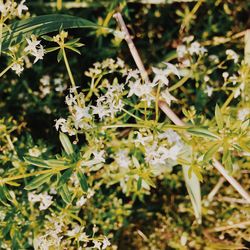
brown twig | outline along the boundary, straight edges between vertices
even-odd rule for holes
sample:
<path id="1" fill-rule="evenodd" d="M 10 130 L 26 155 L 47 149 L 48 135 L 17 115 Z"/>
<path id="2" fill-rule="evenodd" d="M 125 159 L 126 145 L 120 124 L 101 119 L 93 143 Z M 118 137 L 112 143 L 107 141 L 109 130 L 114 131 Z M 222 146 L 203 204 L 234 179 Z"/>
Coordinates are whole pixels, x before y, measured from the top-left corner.
<path id="1" fill-rule="evenodd" d="M 121 13 L 118 12 L 114 14 L 114 17 L 119 25 L 121 29 L 124 33 L 125 37 L 124 37 L 129 47 L 130 51 L 137 66 L 140 72 L 142 77 L 145 81 L 149 80 L 148 74 L 144 67 L 144 66 L 137 50 L 130 35 L 122 16 Z M 224 168 L 220 162 L 215 159 L 213 159 L 214 166 L 221 174 L 235 189 L 249 204 L 250 202 L 250 197 L 249 195 L 239 183 L 231 176 L 228 173 Z M 159 101 L 159 106 L 161 109 L 169 118 L 174 124 L 182 126 L 185 126 L 185 124 L 169 107 L 165 102 L 161 101 Z"/>

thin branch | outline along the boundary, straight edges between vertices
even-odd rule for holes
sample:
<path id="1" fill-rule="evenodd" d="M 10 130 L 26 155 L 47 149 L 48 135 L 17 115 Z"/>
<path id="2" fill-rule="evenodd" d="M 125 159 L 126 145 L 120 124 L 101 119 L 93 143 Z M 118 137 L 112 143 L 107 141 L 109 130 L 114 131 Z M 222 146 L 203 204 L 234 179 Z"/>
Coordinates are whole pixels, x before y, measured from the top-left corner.
<path id="1" fill-rule="evenodd" d="M 250 225 L 250 221 L 246 221 L 244 222 L 243 222 L 231 225 L 224 226 L 213 228 L 206 231 L 211 232 L 219 232 L 231 229 L 238 228 L 247 228 L 245 227 Z"/>
<path id="2" fill-rule="evenodd" d="M 208 195 L 208 201 L 212 202 L 210 201 L 212 201 L 214 197 L 217 193 L 225 181 L 226 180 L 222 177 L 220 177 L 219 181 L 217 183 Z"/>
<path id="3" fill-rule="evenodd" d="M 117 12 L 114 16 L 121 29 L 124 33 L 125 37 L 125 39 L 129 47 L 130 51 L 137 66 L 140 72 L 142 77 L 145 81 L 149 80 L 148 74 L 144 67 L 144 66 L 137 50 L 133 42 L 125 23 L 121 14 L 121 13 Z M 224 168 L 220 162 L 215 159 L 213 159 L 214 166 L 221 174 L 235 189 L 249 204 L 250 202 L 250 197 L 249 195 L 239 183 L 231 176 L 228 173 Z M 169 118 L 174 124 L 182 126 L 185 126 L 185 124 L 169 107 L 165 102 L 161 101 L 159 101 L 159 106 L 161 109 Z"/>

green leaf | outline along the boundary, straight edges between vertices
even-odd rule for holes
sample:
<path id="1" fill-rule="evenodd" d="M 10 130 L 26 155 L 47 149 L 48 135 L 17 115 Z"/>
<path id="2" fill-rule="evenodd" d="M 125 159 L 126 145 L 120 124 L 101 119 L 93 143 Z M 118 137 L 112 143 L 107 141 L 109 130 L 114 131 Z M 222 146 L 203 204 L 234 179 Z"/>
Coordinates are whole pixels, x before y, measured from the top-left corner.
<path id="1" fill-rule="evenodd" d="M 218 127 L 220 130 L 223 129 L 224 122 L 223 121 L 223 116 L 221 112 L 220 108 L 216 103 L 215 112 L 215 116 L 216 122 L 218 126 Z"/>
<path id="2" fill-rule="evenodd" d="M 88 185 L 86 176 L 81 172 L 80 170 L 77 174 L 80 184 L 81 187 L 84 192 L 87 192 L 88 190 Z"/>
<path id="3" fill-rule="evenodd" d="M 32 34 L 37 36 L 41 36 L 47 34 L 51 32 L 58 31 L 62 27 L 63 29 L 78 28 L 92 28 L 96 29 L 101 27 L 90 21 L 82 18 L 68 15 L 56 14 L 51 14 L 49 15 L 45 15 L 34 17 L 29 18 L 24 20 L 14 22 L 14 23 L 9 26 L 10 29 L 6 28 L 3 29 L 2 38 L 2 51 L 8 50 L 10 46 L 12 46 L 22 42 L 25 38 L 29 38 Z"/>
<path id="4" fill-rule="evenodd" d="M 188 128 L 187 130 L 189 133 L 199 137 L 207 138 L 215 140 L 215 139 L 219 139 L 221 138 L 217 135 L 204 128 L 198 127 L 194 127 L 192 128 Z"/>
<path id="5" fill-rule="evenodd" d="M 79 54 L 81 54 L 81 52 L 77 49 L 73 47 L 69 46 L 66 46 L 64 47 L 75 52 Z"/>
<path id="6" fill-rule="evenodd" d="M 46 162 L 48 166 L 53 168 L 56 167 L 63 167 L 68 165 L 69 163 L 63 160 L 53 159 L 49 159 L 51 160 L 46 160 Z"/>
<path id="7" fill-rule="evenodd" d="M 61 132 L 60 131 L 59 138 L 64 149 L 67 154 L 69 155 L 73 154 L 74 150 L 73 152 L 73 148 L 72 145 L 67 135 Z"/>
<path id="8" fill-rule="evenodd" d="M 47 173 L 49 174 L 44 174 L 34 178 L 29 184 L 25 186 L 25 189 L 28 190 L 32 190 L 37 188 L 43 184 L 47 182 L 49 182 L 50 179 L 52 175 L 51 173 Z"/>
<path id="9" fill-rule="evenodd" d="M 60 187 L 65 184 L 67 183 L 73 172 L 73 169 L 71 168 L 69 169 L 67 169 L 61 176 L 58 182 L 58 187 Z"/>
<path id="10" fill-rule="evenodd" d="M 43 39 L 50 42 L 54 42 L 53 38 L 49 36 L 45 35 L 43 35 L 42 38 Z"/>
<path id="11" fill-rule="evenodd" d="M 137 190 L 139 191 L 141 189 L 142 185 L 142 179 L 140 176 L 137 181 Z"/>
<path id="12" fill-rule="evenodd" d="M 64 202 L 68 204 L 69 203 L 70 203 L 72 199 L 72 195 L 68 188 L 69 187 L 65 184 L 61 186 L 58 190 L 58 191 L 62 198 Z"/>
<path id="13" fill-rule="evenodd" d="M 76 39 L 71 39 L 71 40 L 65 43 L 65 45 L 70 45 L 68 46 L 76 44 L 80 39 L 81 38 L 74 38 Z"/>
<path id="14" fill-rule="evenodd" d="M 203 158 L 203 161 L 206 162 L 207 162 L 212 159 L 213 156 L 218 150 L 221 146 L 221 143 L 217 143 L 215 144 L 209 148 L 209 149 L 205 154 Z"/>
<path id="15" fill-rule="evenodd" d="M 60 62 L 63 56 L 63 51 L 64 50 L 60 49 L 57 55 L 57 61 Z"/>
<path id="16" fill-rule="evenodd" d="M 201 212 L 201 196 L 200 183 L 197 177 L 194 173 L 191 173 L 191 178 L 189 178 L 189 172 L 190 166 L 183 166 L 183 172 L 186 185 L 188 193 L 192 203 L 194 211 L 195 216 L 199 224 L 201 224 L 202 217 Z"/>
<path id="17" fill-rule="evenodd" d="M 6 186 L 4 185 L 0 185 L 0 201 L 6 206 L 10 205 L 6 202 L 8 202 L 7 200 L 11 201 L 13 200 Z"/>
<path id="18" fill-rule="evenodd" d="M 46 160 L 41 159 L 36 157 L 29 156 L 25 156 L 24 159 L 26 163 L 40 167 L 47 168 L 49 168 L 48 164 L 47 164 Z"/>
<path id="19" fill-rule="evenodd" d="M 46 48 L 46 52 L 48 53 L 61 49 L 58 47 L 49 47 L 51 48 Z"/>
<path id="20" fill-rule="evenodd" d="M 226 170 L 228 170 L 230 173 L 232 170 L 232 161 L 231 154 L 229 149 L 229 145 L 225 145 L 223 149 L 223 153 L 222 162 L 225 166 Z"/>

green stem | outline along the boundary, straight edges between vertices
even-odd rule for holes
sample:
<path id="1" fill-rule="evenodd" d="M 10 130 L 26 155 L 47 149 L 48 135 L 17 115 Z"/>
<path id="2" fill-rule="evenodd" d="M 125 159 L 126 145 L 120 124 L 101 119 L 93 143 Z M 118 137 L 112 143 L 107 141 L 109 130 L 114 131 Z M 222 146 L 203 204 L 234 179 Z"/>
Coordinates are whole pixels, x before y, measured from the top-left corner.
<path id="1" fill-rule="evenodd" d="M 1 179 L 0 178 L 0 183 L 6 183 L 10 181 L 21 179 L 22 179 L 33 176 L 45 174 L 50 173 L 57 173 L 61 171 L 69 168 L 68 165 L 67 167 L 63 167 L 45 170 L 35 172 L 26 174 L 23 174 L 15 176 L 5 178 Z"/>
<path id="2" fill-rule="evenodd" d="M 65 51 L 65 49 L 63 48 L 61 48 L 63 53 L 64 62 L 69 76 L 70 80 L 73 90 L 75 97 L 76 95 L 78 105 L 81 107 L 81 103 L 79 99 L 78 93 L 76 89 L 76 86 L 74 78 L 70 67 L 69 64 Z"/>
<path id="3" fill-rule="evenodd" d="M 223 105 L 221 109 L 221 111 L 225 111 L 226 108 L 232 100 L 234 98 L 235 90 L 229 95 L 229 96 Z"/>
<path id="4" fill-rule="evenodd" d="M 2 77 L 10 68 L 11 70 L 11 67 L 17 62 L 15 61 L 13 62 L 2 71 L 0 73 L 0 77 Z"/>
<path id="5" fill-rule="evenodd" d="M 138 128 L 146 128 L 151 129 L 151 127 L 146 125 L 138 124 L 116 124 L 112 125 L 102 126 L 101 128 L 105 129 L 114 128 L 127 128 L 131 127 Z"/>
<path id="6" fill-rule="evenodd" d="M 159 105 L 158 105 L 160 94 L 161 87 L 161 83 L 159 83 L 157 89 L 156 95 L 155 106 L 155 113 L 156 111 L 155 121 L 158 122 L 159 116 Z"/>
<path id="7" fill-rule="evenodd" d="M 183 78 L 175 84 L 169 88 L 169 92 L 170 92 L 182 86 L 190 77 L 190 75 L 187 75 L 187 76 Z"/>
<path id="8" fill-rule="evenodd" d="M 140 121 L 142 121 L 144 120 L 138 117 L 132 113 L 123 108 L 122 107 L 122 111 L 123 111 L 136 119 Z"/>

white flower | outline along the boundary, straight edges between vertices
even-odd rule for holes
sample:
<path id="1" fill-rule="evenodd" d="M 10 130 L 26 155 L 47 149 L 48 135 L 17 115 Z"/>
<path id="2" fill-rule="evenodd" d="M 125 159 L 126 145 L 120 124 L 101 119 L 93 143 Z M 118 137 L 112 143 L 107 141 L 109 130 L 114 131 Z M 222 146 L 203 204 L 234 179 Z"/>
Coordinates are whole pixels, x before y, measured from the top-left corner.
<path id="1" fill-rule="evenodd" d="M 11 68 L 14 72 L 15 70 L 15 72 L 19 77 L 21 73 L 24 69 L 24 68 L 20 63 L 14 63 Z"/>
<path id="2" fill-rule="evenodd" d="M 175 65 L 174 65 L 170 63 L 164 62 L 165 65 L 167 65 L 167 70 L 166 68 L 167 75 L 171 74 L 172 73 L 176 75 L 176 77 L 177 75 L 179 79 L 180 77 L 180 75 L 178 70 Z"/>
<path id="3" fill-rule="evenodd" d="M 36 48 L 40 43 L 42 41 L 37 40 L 33 35 L 32 39 L 33 40 L 31 40 L 27 38 L 26 39 L 26 40 L 28 44 L 28 46 L 23 50 L 26 52 L 36 52 L 37 48 Z"/>
<path id="4" fill-rule="evenodd" d="M 137 133 L 137 137 L 138 138 L 134 139 L 134 142 L 136 146 L 139 146 L 139 144 L 142 144 L 144 147 L 148 141 L 149 142 L 153 140 L 153 136 L 141 136 L 143 135 L 139 132 L 135 132 L 136 135 Z"/>
<path id="5" fill-rule="evenodd" d="M 46 193 L 34 194 L 36 193 L 28 193 L 28 198 L 29 202 L 33 203 L 40 202 L 39 209 L 41 210 L 45 210 L 53 203 L 52 199 L 54 198 Z"/>
<path id="6" fill-rule="evenodd" d="M 106 249 L 108 245 L 109 247 L 111 244 L 106 236 L 105 235 L 103 242 L 102 241 L 103 244 L 102 249 Z"/>
<path id="7" fill-rule="evenodd" d="M 224 79 L 224 81 L 226 81 L 229 75 L 229 73 L 228 72 L 224 72 L 223 71 L 222 76 Z"/>
<path id="8" fill-rule="evenodd" d="M 45 210 L 53 203 L 52 198 L 53 200 L 53 197 L 45 193 L 44 194 L 40 194 L 40 203 L 41 201 L 39 208 L 41 210 Z"/>
<path id="9" fill-rule="evenodd" d="M 191 55 L 195 54 L 199 55 L 197 54 L 203 54 L 208 51 L 203 47 L 201 46 L 199 42 L 195 41 L 196 42 L 191 43 L 191 45 L 188 49 L 188 50 Z"/>
<path id="10" fill-rule="evenodd" d="M 167 70 L 165 69 L 160 69 L 153 67 L 152 66 L 153 73 L 154 71 L 155 76 L 153 80 L 153 85 L 155 85 L 159 83 L 160 82 L 166 85 L 167 87 L 169 83 L 168 77 L 167 79 L 168 74 L 167 76 Z"/>
<path id="11" fill-rule="evenodd" d="M 38 49 L 31 54 L 34 56 L 35 56 L 34 64 L 35 63 L 39 60 L 42 60 L 44 56 L 44 52 L 45 53 L 43 48 L 41 44 Z"/>
<path id="12" fill-rule="evenodd" d="M 229 50 L 226 50 L 227 59 L 235 61 L 233 62 L 236 63 L 237 63 L 239 59 L 239 57 L 237 53 L 231 49 L 227 49 Z"/>
<path id="13" fill-rule="evenodd" d="M 153 80 L 153 85 L 155 85 L 159 83 L 160 82 L 168 86 L 169 82 L 168 78 L 167 77 L 172 73 L 176 75 L 180 78 L 180 75 L 178 70 L 173 64 L 169 63 L 163 63 L 167 65 L 167 68 L 163 69 L 159 69 L 159 68 L 152 67 L 153 73 L 154 71 L 155 76 Z"/>
<path id="14" fill-rule="evenodd" d="M 185 45 L 179 45 L 176 50 L 178 58 L 183 58 L 187 52 L 187 49 Z"/>
<path id="15" fill-rule="evenodd" d="M 89 111 L 90 107 L 86 107 L 82 108 L 77 106 L 75 107 L 76 111 L 75 116 L 76 121 L 78 121 L 83 118 L 87 118 L 91 119 L 92 118 L 90 114 L 89 115 Z"/>
<path id="16" fill-rule="evenodd" d="M 31 55 L 35 56 L 35 58 L 34 62 L 35 64 L 38 60 L 43 59 L 44 54 L 44 50 L 42 45 L 39 43 L 42 41 L 37 40 L 35 36 L 33 35 L 32 34 L 31 39 L 26 38 L 26 40 L 28 44 L 24 50 L 25 52 L 29 52 Z"/>
<path id="17" fill-rule="evenodd" d="M 236 88 L 236 89 L 234 93 L 234 98 L 237 98 L 239 95 L 240 97 L 241 91 L 243 91 L 245 86 L 244 83 L 242 83 L 237 87 Z"/>
<path id="18" fill-rule="evenodd" d="M 60 126 L 64 126 L 66 123 L 66 119 L 62 118 L 60 118 L 56 120 L 56 125 L 55 123 L 56 130 L 59 130 Z"/>
<path id="19" fill-rule="evenodd" d="M 211 97 L 213 92 L 214 88 L 208 85 L 206 85 L 206 89 L 204 90 L 204 94 L 205 93 L 209 96 L 207 97 Z"/>
<path id="20" fill-rule="evenodd" d="M 161 92 L 161 97 L 164 99 L 165 103 L 166 101 L 169 106 L 170 106 L 172 101 L 177 101 L 177 100 L 174 96 L 169 93 L 168 89 L 165 89 L 165 90 Z"/>
<path id="21" fill-rule="evenodd" d="M 128 154 L 129 152 L 129 150 L 127 149 L 120 149 L 115 155 L 115 160 L 119 166 L 119 167 L 127 169 L 131 163 L 131 160 Z"/>
<path id="22" fill-rule="evenodd" d="M 93 240 L 93 244 L 94 244 L 93 248 L 95 248 L 99 250 L 101 249 L 101 245 L 102 243 L 96 240 Z"/>
<path id="23" fill-rule="evenodd" d="M 99 102 L 98 102 L 96 106 L 91 106 L 93 110 L 92 112 L 93 114 L 97 114 L 98 115 L 100 120 L 102 120 L 104 117 L 109 115 L 109 114 L 108 110 L 105 109 L 103 105 Z"/>
<path id="24" fill-rule="evenodd" d="M 79 225 L 75 225 L 72 230 L 68 230 L 67 233 L 68 236 L 73 237 L 77 235 L 81 230 L 81 227 Z"/>
<path id="25" fill-rule="evenodd" d="M 20 4 L 19 4 L 17 8 L 18 16 L 20 17 L 22 14 L 23 9 L 24 11 L 29 9 L 28 8 L 25 4 L 24 6 L 24 2 L 27 0 L 22 0 Z"/>
<path id="26" fill-rule="evenodd" d="M 126 83 L 132 78 L 136 80 L 139 79 L 139 75 L 140 71 L 138 70 L 130 70 L 127 75 L 127 77 L 125 83 Z"/>
<path id="27" fill-rule="evenodd" d="M 206 75 L 204 78 L 205 83 L 206 82 L 210 81 L 210 77 Z"/>
<path id="28" fill-rule="evenodd" d="M 55 78 L 54 81 L 55 87 L 56 85 L 55 89 L 56 91 L 61 93 L 67 89 L 67 85 L 62 83 L 62 78 Z"/>
<path id="29" fill-rule="evenodd" d="M 242 121 L 246 120 L 246 119 L 250 114 L 250 108 L 242 108 L 238 110 L 238 114 L 237 115 L 238 119 Z"/>
<path id="30" fill-rule="evenodd" d="M 98 152 L 99 151 L 95 150 L 91 153 L 94 155 L 94 159 L 93 159 L 96 163 L 94 164 L 96 164 L 100 163 L 105 162 L 105 158 L 103 157 L 105 153 L 105 152 L 106 151 L 102 150 Z"/>
<path id="31" fill-rule="evenodd" d="M 42 153 L 40 149 L 36 146 L 34 146 L 34 147 L 29 149 L 28 152 L 29 155 L 35 157 L 39 157 L 41 154 Z"/>
<path id="32" fill-rule="evenodd" d="M 68 106 L 72 106 L 77 105 L 76 97 L 72 94 L 70 94 L 65 97 L 65 102 Z"/>
<path id="33" fill-rule="evenodd" d="M 182 61 L 182 65 L 185 67 L 189 67 L 191 64 L 190 60 L 188 59 L 186 59 Z"/>
<path id="34" fill-rule="evenodd" d="M 164 139 L 167 138 L 168 142 L 172 144 L 172 143 L 176 143 L 181 141 L 181 137 L 174 131 L 172 129 L 168 129 L 167 131 L 158 135 L 159 140 L 160 139 Z"/>
<path id="35" fill-rule="evenodd" d="M 79 207 L 81 207 L 86 203 L 87 199 L 83 196 L 76 202 L 76 206 Z"/>

